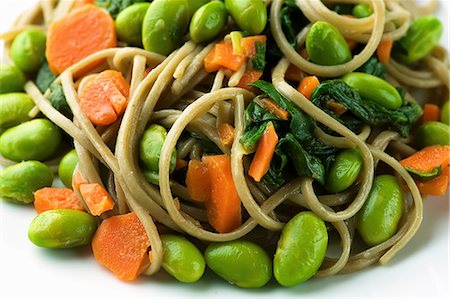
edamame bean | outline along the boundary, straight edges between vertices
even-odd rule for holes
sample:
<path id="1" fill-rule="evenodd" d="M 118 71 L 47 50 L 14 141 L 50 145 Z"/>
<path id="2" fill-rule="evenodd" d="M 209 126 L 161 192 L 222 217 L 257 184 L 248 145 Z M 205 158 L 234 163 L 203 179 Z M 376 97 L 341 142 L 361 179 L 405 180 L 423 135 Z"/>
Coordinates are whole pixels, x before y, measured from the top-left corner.
<path id="1" fill-rule="evenodd" d="M 72 177 L 78 162 L 78 157 L 76 151 L 77 150 L 72 150 L 66 154 L 61 160 L 58 167 L 58 174 L 61 180 L 66 187 L 71 188 L 72 188 Z"/>
<path id="2" fill-rule="evenodd" d="M 335 161 L 330 169 L 327 179 L 326 183 L 326 187 L 330 192 L 337 193 L 343 191 L 352 185 L 356 180 L 362 168 L 363 164 L 362 158 L 358 149 L 347 149 L 337 154 Z"/>
<path id="3" fill-rule="evenodd" d="M 38 71 L 45 58 L 46 34 L 41 31 L 32 29 L 24 31 L 18 35 L 14 40 L 11 46 L 11 57 L 17 67 L 19 67 L 23 72 L 28 73 L 32 73 Z"/>
<path id="4" fill-rule="evenodd" d="M 144 17 L 151 3 L 136 3 L 121 11 L 117 16 L 115 22 L 115 27 L 119 40 L 120 40 L 137 47 L 142 47 L 142 26 L 144 19 Z"/>
<path id="5" fill-rule="evenodd" d="M 384 80 L 378 77 L 364 73 L 355 72 L 345 75 L 343 78 L 346 84 L 355 89 L 361 96 L 363 100 L 371 101 L 376 103 L 388 109 L 396 109 L 400 108 L 403 104 L 403 100 L 399 93 L 391 84 Z"/>
<path id="6" fill-rule="evenodd" d="M 246 32 L 251 35 L 256 35 L 261 33 L 265 29 L 267 21 L 267 10 L 265 5 L 262 0 L 225 0 L 225 5 L 228 12 L 241 30 Z"/>
<path id="7" fill-rule="evenodd" d="M 189 15 L 191 19 L 192 17 L 197 10 L 201 7 L 211 1 L 209 0 L 187 0 L 187 2 L 189 10 Z"/>
<path id="8" fill-rule="evenodd" d="M 28 204 L 34 202 L 34 192 L 45 187 L 51 186 L 53 181 L 53 173 L 51 169 L 43 163 L 36 161 L 26 161 L 5 168 L 0 171 L 0 199 L 6 200 L 18 204 Z"/>
<path id="9" fill-rule="evenodd" d="M 0 66 L 0 94 L 23 91 L 23 89 L 25 82 L 25 76 L 19 68 L 12 64 L 9 65 L 1 63 Z"/>
<path id="10" fill-rule="evenodd" d="M 416 145 L 420 148 L 433 145 L 450 145 L 450 126 L 441 122 L 433 121 L 429 121 L 420 126 L 417 130 L 415 136 L 415 141 Z"/>
<path id="11" fill-rule="evenodd" d="M 44 161 L 53 155 L 57 149 L 62 139 L 61 133 L 59 128 L 47 119 L 35 119 L 23 123 L 17 126 L 7 129 L 0 137 L 0 154 L 6 158 L 14 161 L 35 160 Z"/>
<path id="12" fill-rule="evenodd" d="M 272 263 L 266 251 L 261 247 L 249 241 L 241 240 L 235 240 L 227 242 L 210 244 L 205 251 L 205 257 L 207 265 L 218 275 L 229 282 L 243 288 L 256 288 L 264 286 L 271 278 L 272 274 Z"/>
<path id="13" fill-rule="evenodd" d="M 24 93 L 9 93 L 5 94 L 0 94 L 0 134 L 6 129 L 14 126 L 26 121 L 30 120 L 29 114 L 30 110 L 34 107 L 34 103 L 28 95 Z"/>
<path id="14" fill-rule="evenodd" d="M 159 162 L 161 150 L 167 134 L 167 132 L 165 128 L 157 124 L 153 124 L 148 127 L 144 133 L 140 143 L 140 159 L 143 165 L 144 171 L 144 175 L 148 181 L 154 184 L 159 184 Z M 174 169 L 176 164 L 176 149 L 172 154 L 170 166 L 171 173 Z"/>
<path id="15" fill-rule="evenodd" d="M 85 212 L 67 209 L 61 209 L 57 210 L 50 210 L 42 213 L 35 217 L 30 226 L 28 232 L 29 239 L 37 246 L 47 248 L 72 248 L 89 244 L 97 228 L 97 224 L 94 217 Z"/>
<path id="16" fill-rule="evenodd" d="M 450 104 L 449 106 L 450 101 L 448 101 L 442 106 L 441 113 L 441 121 L 445 124 L 450 125 Z"/>
<path id="17" fill-rule="evenodd" d="M 195 245 L 182 236 L 174 235 L 162 235 L 161 239 L 163 246 L 163 268 L 171 275 L 181 282 L 195 282 L 201 278 L 205 269 L 205 261 L 202 254 Z"/>
<path id="18" fill-rule="evenodd" d="M 373 12 L 372 8 L 367 4 L 359 4 L 355 5 L 352 11 L 352 15 L 358 18 L 365 18 L 370 16 Z"/>
<path id="19" fill-rule="evenodd" d="M 143 45 L 145 50 L 155 52 L 163 55 L 167 55 L 179 47 L 182 42 L 183 36 L 188 28 L 190 17 L 188 5 L 186 0 L 154 0 L 151 4 L 145 15 L 142 30 L 142 37 Z"/>
<path id="20" fill-rule="evenodd" d="M 208 41 L 214 39 L 220 32 L 226 24 L 228 15 L 225 6 L 222 2 L 218 1 L 212 1 L 198 9 L 193 16 L 190 25 L 190 34 L 193 41 L 197 43 Z"/>
<path id="21" fill-rule="evenodd" d="M 443 32 L 443 27 L 440 21 L 435 16 L 424 16 L 418 18 L 412 22 L 405 36 L 398 41 L 398 45 L 394 46 L 393 53 L 395 58 L 406 64 L 411 64 L 420 60 L 429 54 L 432 49 L 438 44 Z"/>
<path id="22" fill-rule="evenodd" d="M 326 226 L 323 220 L 316 216 L 313 212 L 306 211 L 299 213 L 288 222 L 283 229 L 277 248 L 274 259 L 274 274 L 277 281 L 284 286 L 292 286 L 303 282 L 312 277 L 317 271 L 325 258 L 328 242 L 328 235 Z"/>
<path id="23" fill-rule="evenodd" d="M 314 23 L 307 35 L 306 40 L 306 47 L 309 58 L 312 62 L 322 65 L 337 65 L 345 63 L 352 59 L 352 55 L 348 45 L 344 38 L 337 28 L 327 22 L 319 21 Z"/>
<path id="24" fill-rule="evenodd" d="M 372 188 L 364 205 L 357 215 L 357 222 L 356 227 L 361 237 L 368 245 L 373 246 L 381 243 L 389 239 L 396 233 L 398 225 L 402 215 L 404 203 L 402 190 L 395 177 L 391 175 L 382 175 L 375 177 Z"/>

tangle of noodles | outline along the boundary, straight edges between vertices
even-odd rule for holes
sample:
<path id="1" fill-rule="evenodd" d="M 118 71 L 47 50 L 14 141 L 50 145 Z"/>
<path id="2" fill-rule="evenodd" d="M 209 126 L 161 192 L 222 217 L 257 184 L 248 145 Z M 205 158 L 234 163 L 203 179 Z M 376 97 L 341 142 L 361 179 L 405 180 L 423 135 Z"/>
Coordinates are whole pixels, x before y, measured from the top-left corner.
<path id="1" fill-rule="evenodd" d="M 270 249 L 274 247 L 273 236 L 277 237 L 291 216 L 282 212 L 291 206 L 295 210 L 310 210 L 329 224 L 330 231 L 336 231 L 340 239 L 341 254 L 336 258 L 327 257 L 316 275 L 326 276 L 357 271 L 376 263 L 386 263 L 411 240 L 421 224 L 423 208 L 421 195 L 412 177 L 398 162 L 398 157 L 405 157 L 414 153 L 410 138 L 401 138 L 397 132 L 372 128 L 368 124 L 357 134 L 316 106 L 288 82 L 286 73 L 290 65 L 294 65 L 304 73 L 325 78 L 336 78 L 356 70 L 372 57 L 381 41 L 389 39 L 398 40 L 405 34 L 414 18 L 433 12 L 438 1 L 432 1 L 425 7 L 415 6 L 413 1 L 385 0 L 358 1 L 354 0 L 295 0 L 296 5 L 311 23 L 322 20 L 334 25 L 344 36 L 363 44 L 362 50 L 346 63 L 333 66 L 318 65 L 304 58 L 289 42 L 282 29 L 281 14 L 284 0 L 267 1 L 272 36 L 283 56 L 274 66 L 269 79 L 277 91 L 292 102 L 316 122 L 315 137 L 328 146 L 340 149 L 357 147 L 362 155 L 363 167 L 357 182 L 347 190 L 337 194 L 321 194 L 311 177 L 294 177 L 278 189 L 269 192 L 247 176 L 246 151 L 240 141 L 245 129 L 245 109 L 255 96 L 252 92 L 237 86 L 246 70 L 246 63 L 236 72 L 221 70 L 208 74 L 203 67 L 203 61 L 217 41 L 206 45 L 198 45 L 189 40 L 167 57 L 138 48 L 118 47 L 96 52 L 71 66 L 56 79 L 62 86 L 68 104 L 73 114 L 73 119 L 69 119 L 53 107 L 48 99 L 49 93 L 41 93 L 32 80 L 26 83 L 25 90 L 35 103 L 31 116 L 41 113 L 72 137 L 79 160 L 76 170 L 89 182 L 103 185 L 117 201 L 113 212 L 102 214 L 102 219 L 134 210 L 143 225 L 150 241 L 152 261 L 143 274 L 152 275 L 162 266 L 163 254 L 160 230 L 182 233 L 204 242 L 222 242 L 247 237 Z M 179 160 L 200 159 L 204 150 L 198 138 L 206 140 L 231 157 L 232 177 L 245 212 L 243 224 L 229 233 L 216 233 L 209 225 L 204 205 L 192 201 L 184 184 L 171 177 L 170 168 L 172 152 L 176 149 Z M 355 217 L 367 199 L 380 164 L 404 182 L 411 194 L 411 199 L 405 199 L 406 204 L 398 230 L 392 237 L 380 244 L 358 251 L 354 249 Z M 131 85 L 127 108 L 120 120 L 107 127 L 95 127 L 80 107 L 78 93 L 96 74 L 107 69 L 119 70 Z M 386 67 L 391 83 L 404 85 L 408 90 L 423 89 L 435 96 L 436 102 L 449 96 L 449 62 L 446 50 L 438 45 L 419 65 L 412 68 L 392 59 Z M 69 13 L 74 1 L 41 1 L 37 7 L 19 17 L 10 31 L 1 35 L 8 47 L 17 34 L 31 28 L 45 31 L 50 24 Z M 169 131 L 162 148 L 159 166 L 159 188 L 146 180 L 138 162 L 139 142 L 149 123 L 159 123 Z M 360 19 L 350 18 L 333 12 L 329 7 L 336 3 L 354 3 L 370 3 L 374 12 L 370 17 Z M 217 126 L 222 123 L 232 124 L 236 132 L 231 148 L 222 145 Z M 106 61 L 96 69 L 74 81 L 74 74 L 97 61 Z M 303 48 L 310 24 L 299 32 L 296 40 L 298 48 Z M 0 156 L 0 163 L 6 166 L 16 163 Z M 101 177 L 100 168 L 107 169 L 107 182 Z M 59 158 L 45 163 L 57 167 Z M 78 199 L 86 206 L 79 192 L 74 186 Z M 263 228 L 264 234 L 254 232 L 256 227 Z M 413 98 L 408 92 L 406 98 L 413 102 Z M 147 76 L 146 69 L 151 69 Z"/>

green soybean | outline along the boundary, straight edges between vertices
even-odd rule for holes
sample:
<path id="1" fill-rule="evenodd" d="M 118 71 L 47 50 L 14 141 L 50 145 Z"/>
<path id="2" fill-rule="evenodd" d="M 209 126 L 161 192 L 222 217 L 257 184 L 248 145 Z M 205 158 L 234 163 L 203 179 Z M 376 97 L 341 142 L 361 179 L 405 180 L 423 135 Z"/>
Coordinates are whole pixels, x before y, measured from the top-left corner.
<path id="1" fill-rule="evenodd" d="M 85 212 L 68 209 L 60 209 L 58 210 L 50 210 L 36 216 L 29 227 L 28 234 L 29 239 L 37 246 L 47 248 L 72 248 L 89 244 L 97 228 L 97 224 L 94 217 Z"/>
<path id="2" fill-rule="evenodd" d="M 29 113 L 34 106 L 34 103 L 28 95 L 24 93 L 9 93 L 5 94 L 0 94 L 0 134 L 6 129 L 10 128 L 23 122 L 30 120 Z"/>
<path id="3" fill-rule="evenodd" d="M 352 55 L 349 47 L 345 39 L 336 27 L 324 21 L 319 21 L 313 24 L 306 37 L 306 48 L 310 60 L 315 63 L 321 65 L 337 65 L 345 63 L 352 59 Z"/>
<path id="4" fill-rule="evenodd" d="M 144 19 L 146 13 L 151 3 L 135 3 L 121 11 L 117 16 L 115 22 L 115 28 L 117 33 L 118 39 L 131 45 L 138 47 L 142 47 L 142 26 Z"/>
<path id="5" fill-rule="evenodd" d="M 241 240 L 235 240 L 227 242 L 210 244 L 205 251 L 205 257 L 207 265 L 218 275 L 229 282 L 243 288 L 256 288 L 264 286 L 271 278 L 272 274 L 272 263 L 266 251 L 261 247 L 249 241 Z"/>
<path id="6" fill-rule="evenodd" d="M 330 192 L 337 193 L 343 191 L 352 185 L 356 180 L 362 168 L 363 164 L 362 158 L 358 149 L 348 149 L 341 152 L 337 155 L 335 160 L 329 171 L 326 183 L 326 187 Z"/>
<path id="7" fill-rule="evenodd" d="M 228 12 L 241 30 L 246 32 L 251 35 L 256 35 L 261 33 L 265 29 L 267 21 L 267 11 L 266 6 L 262 0 L 225 0 L 225 5 Z"/>
<path id="8" fill-rule="evenodd" d="M 324 221 L 311 212 L 308 211 L 299 213 L 290 220 L 284 227 L 279 241 L 277 247 L 274 259 L 274 276 L 279 283 L 284 286 L 292 286 L 303 282 L 312 277 L 318 270 L 324 260 L 328 244 L 328 234 Z"/>
<path id="9" fill-rule="evenodd" d="M 140 142 L 140 160 L 142 163 L 144 170 L 144 175 L 148 181 L 154 184 L 159 184 L 159 163 L 161 150 L 167 134 L 166 128 L 156 124 L 152 124 L 146 129 Z M 176 164 L 176 149 L 172 154 L 170 166 L 171 173 L 174 169 Z"/>
<path id="10" fill-rule="evenodd" d="M 213 1 L 204 5 L 195 12 L 191 21 L 189 30 L 192 40 L 197 43 L 208 41 L 213 39 L 217 36 L 227 23 L 227 19 L 228 15 L 225 6 L 222 2 L 218 1 Z"/>
<path id="11" fill-rule="evenodd" d="M 25 77 L 21 70 L 16 66 L 12 64 L 8 65 L 6 64 L 0 63 L 0 94 L 23 91 L 23 89 L 25 82 Z"/>
<path id="12" fill-rule="evenodd" d="M 424 16 L 418 18 L 412 22 L 405 36 L 399 40 L 397 45 L 394 45 L 393 52 L 394 57 L 404 64 L 411 64 L 420 60 L 429 54 L 434 47 L 438 44 L 443 32 L 443 27 L 441 22 L 434 16 Z"/>
<path id="13" fill-rule="evenodd" d="M 346 84 L 347 84 L 358 92 L 361 96 L 363 100 L 371 101 L 376 103 L 388 109 L 398 109 L 403 105 L 403 101 L 401 96 L 397 90 L 388 82 L 378 77 L 364 73 L 355 72 L 345 75 L 343 78 Z"/>
<path id="14" fill-rule="evenodd" d="M 188 7 L 189 11 L 189 15 L 191 19 L 192 17 L 198 9 L 209 2 L 211 1 L 209 0 L 187 0 Z"/>
<path id="15" fill-rule="evenodd" d="M 368 245 L 373 246 L 381 243 L 389 239 L 396 233 L 399 222 L 401 218 L 404 204 L 403 197 L 403 193 L 401 188 L 395 177 L 391 175 L 382 175 L 375 177 L 372 188 L 364 205 L 357 215 L 357 222 L 356 227 L 361 237 Z"/>
<path id="16" fill-rule="evenodd" d="M 448 101 L 442 106 L 441 113 L 441 121 L 445 124 L 450 125 L 450 104 L 449 106 L 450 101 Z"/>
<path id="17" fill-rule="evenodd" d="M 55 152 L 60 144 L 62 138 L 61 133 L 59 128 L 47 119 L 36 119 L 22 123 L 17 126 L 7 129 L 0 137 L 0 154 L 6 158 L 14 161 L 35 160 L 44 161 L 52 156 Z"/>
<path id="18" fill-rule="evenodd" d="M 163 268 L 171 275 L 181 282 L 186 282 L 188 283 L 195 282 L 201 278 L 205 269 L 205 261 L 202 254 L 195 245 L 182 236 L 174 235 L 162 235 L 161 239 L 163 247 Z"/>
<path id="19" fill-rule="evenodd" d="M 420 148 L 433 145 L 450 145 L 450 126 L 441 122 L 434 121 L 430 121 L 421 125 L 417 130 L 415 134 L 415 144 Z"/>
<path id="20" fill-rule="evenodd" d="M 163 55 L 167 55 L 181 45 L 183 37 L 188 28 L 190 17 L 188 5 L 186 0 L 154 0 L 151 4 L 145 15 L 142 30 L 142 37 L 143 45 L 145 50 L 155 52 Z"/>
<path id="21" fill-rule="evenodd" d="M 78 163 L 78 157 L 76 151 L 77 150 L 72 150 L 66 154 L 61 160 L 58 167 L 58 175 L 65 186 L 69 188 L 72 188 L 72 180 L 73 174 Z"/>
<path id="22" fill-rule="evenodd" d="M 14 40 L 11 46 L 11 57 L 17 67 L 19 67 L 23 72 L 28 73 L 33 73 L 38 71 L 45 59 L 46 34 L 41 31 L 32 29 L 24 31 L 18 35 Z"/>
<path id="23" fill-rule="evenodd" d="M 367 4 L 359 4 L 355 5 L 352 11 L 352 15 L 358 18 L 365 18 L 370 16 L 373 12 L 372 8 Z"/>
<path id="24" fill-rule="evenodd" d="M 51 169 L 43 163 L 36 161 L 26 161 L 5 168 L 0 171 L 0 199 L 19 204 L 28 204 L 34 202 L 34 192 L 45 187 L 51 186 L 53 181 L 53 173 Z"/>

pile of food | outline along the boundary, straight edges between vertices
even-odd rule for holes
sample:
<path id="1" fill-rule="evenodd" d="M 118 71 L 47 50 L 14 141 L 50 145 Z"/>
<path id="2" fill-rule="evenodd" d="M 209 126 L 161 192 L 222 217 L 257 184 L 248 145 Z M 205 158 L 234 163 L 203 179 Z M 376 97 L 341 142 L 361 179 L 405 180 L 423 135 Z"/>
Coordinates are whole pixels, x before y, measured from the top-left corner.
<path id="1" fill-rule="evenodd" d="M 206 266 L 228 282 L 244 288 L 263 287 L 273 276 L 281 286 L 293 286 L 312 278 L 357 271 L 376 263 L 385 264 L 413 238 L 422 221 L 424 195 L 446 195 L 449 183 L 450 134 L 449 119 L 449 63 L 447 50 L 439 45 L 444 26 L 431 14 L 439 5 L 435 0 L 425 7 L 415 6 L 413 1 L 279 0 L 153 0 L 48 0 L 20 16 L 9 32 L 0 35 L 5 42 L 5 60 L 0 69 L 0 164 L 0 199 L 19 204 L 33 204 L 38 214 L 30 225 L 28 237 L 35 245 L 47 248 L 70 248 L 90 245 L 96 260 L 123 281 L 164 270 L 181 282 L 195 282 L 203 276 Z M 66 188 L 52 183 L 57 174 Z M 333 244 L 341 245 L 339 253 L 332 250 Z"/>

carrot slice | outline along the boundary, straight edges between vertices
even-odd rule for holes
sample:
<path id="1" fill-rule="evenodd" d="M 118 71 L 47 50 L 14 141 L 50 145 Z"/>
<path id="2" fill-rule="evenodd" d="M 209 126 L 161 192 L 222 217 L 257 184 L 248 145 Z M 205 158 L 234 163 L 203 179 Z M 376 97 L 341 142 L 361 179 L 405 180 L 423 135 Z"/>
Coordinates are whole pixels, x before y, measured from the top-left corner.
<path id="1" fill-rule="evenodd" d="M 439 121 L 441 112 L 440 111 L 440 107 L 434 104 L 432 104 L 426 103 L 423 108 L 423 115 L 421 120 L 423 124 L 424 123 L 431 121 Z"/>
<path id="2" fill-rule="evenodd" d="M 186 185 L 190 196 L 193 200 L 198 201 L 204 202 L 208 201 L 211 197 L 211 185 L 209 177 L 208 168 L 201 161 L 197 160 L 190 160 L 188 164 L 188 169 L 186 175 Z"/>
<path id="3" fill-rule="evenodd" d="M 275 149 L 278 142 L 278 136 L 272 122 L 269 122 L 267 127 L 260 140 L 258 144 L 256 152 L 250 166 L 248 173 L 256 182 L 259 182 L 269 169 L 271 161 L 275 152 Z"/>
<path id="4" fill-rule="evenodd" d="M 346 39 L 346 41 L 348 45 L 350 50 L 354 50 L 358 45 L 358 42 L 352 39 Z"/>
<path id="5" fill-rule="evenodd" d="M 218 132 L 221 142 L 224 146 L 229 147 L 231 146 L 234 140 L 235 131 L 234 127 L 227 123 L 221 123 L 218 127 Z"/>
<path id="6" fill-rule="evenodd" d="M 251 36 L 245 37 L 241 39 L 241 45 L 243 49 L 244 54 L 246 57 L 253 58 L 256 54 L 257 50 L 256 49 L 256 43 L 266 44 L 267 37 L 264 35 L 258 35 L 254 36 Z"/>
<path id="7" fill-rule="evenodd" d="M 80 203 L 75 194 L 74 191 L 68 188 L 58 188 L 46 187 L 36 191 L 34 194 L 34 206 L 38 214 L 42 213 L 49 210 L 64 209 L 71 209 L 75 210 L 84 211 L 83 207 Z"/>
<path id="8" fill-rule="evenodd" d="M 106 190 L 98 183 L 92 184 L 84 184 L 80 185 L 80 192 L 82 196 L 92 215 L 97 216 L 105 212 L 113 209 L 114 205 L 114 201 Z"/>
<path id="9" fill-rule="evenodd" d="M 92 249 L 95 257 L 98 262 L 113 272 L 115 276 L 124 281 L 128 281 L 135 280 L 142 271 L 148 266 L 149 262 L 147 255 L 147 251 L 150 244 L 147 234 L 143 226 L 134 212 L 130 213 L 111 217 L 103 221 L 98 228 L 92 240 Z"/>
<path id="10" fill-rule="evenodd" d="M 385 64 L 389 64 L 390 60 L 391 53 L 393 45 L 393 39 L 389 39 L 387 40 L 381 41 L 377 48 L 377 56 L 379 60 L 380 61 Z"/>
<path id="11" fill-rule="evenodd" d="M 426 147 L 407 158 L 399 162 L 404 167 L 411 170 L 423 173 L 432 173 L 437 167 L 441 166 L 443 169 L 449 165 L 450 157 L 450 146 L 436 145 Z"/>
<path id="12" fill-rule="evenodd" d="M 417 187 L 418 185 L 419 190 L 422 195 L 430 195 L 441 196 L 446 194 L 447 188 L 449 183 L 449 179 L 448 175 L 441 175 L 429 181 L 424 182 L 416 181 Z"/>
<path id="13" fill-rule="evenodd" d="M 280 107 L 276 102 L 268 98 L 256 98 L 254 101 L 256 102 L 262 107 L 273 114 L 277 116 L 281 119 L 284 120 L 288 120 L 289 116 L 289 112 Z"/>
<path id="14" fill-rule="evenodd" d="M 93 4 L 95 0 L 75 0 L 74 4 L 72 5 L 72 9 L 76 8 L 89 4 Z"/>
<path id="15" fill-rule="evenodd" d="M 207 168 L 211 185 L 211 198 L 206 201 L 206 208 L 208 220 L 215 230 L 221 233 L 225 233 L 230 232 L 239 227 L 242 223 L 241 208 L 241 203 L 232 177 L 231 168 L 231 161 L 230 156 L 224 155 L 218 155 L 214 156 L 203 156 L 202 161 Z"/>
<path id="16" fill-rule="evenodd" d="M 47 31 L 46 52 L 46 57 L 50 68 L 53 73 L 58 74 L 77 62 L 93 53 L 116 46 L 116 34 L 112 17 L 104 10 L 92 4 L 87 4 L 75 9 L 66 16 L 52 23 Z M 89 66 L 89 69 L 99 65 L 103 62 L 100 60 Z"/>
<path id="17" fill-rule="evenodd" d="M 242 55 L 237 55 L 233 54 L 233 48 L 232 43 L 227 41 L 222 41 L 224 42 L 217 43 L 214 47 L 212 51 L 205 57 L 204 62 L 204 67 L 207 72 L 214 72 L 218 70 L 223 67 L 233 71 L 237 71 L 242 65 L 245 61 L 245 57 Z"/>
<path id="18" fill-rule="evenodd" d="M 241 79 L 237 85 L 237 87 L 243 88 L 255 93 L 256 89 L 253 87 L 247 85 L 255 82 L 260 79 L 263 74 L 263 72 L 258 70 L 248 69 L 247 69 L 244 73 Z"/>
<path id="19" fill-rule="evenodd" d="M 182 159 L 177 159 L 176 161 L 175 170 L 179 170 L 186 167 L 188 165 L 186 161 Z"/>
<path id="20" fill-rule="evenodd" d="M 312 93 L 316 87 L 320 85 L 320 83 L 319 79 L 315 76 L 307 76 L 309 77 L 305 77 L 300 83 L 297 89 L 302 94 L 307 98 L 309 99 Z"/>
<path id="21" fill-rule="evenodd" d="M 124 77 L 121 72 L 113 70 L 105 70 L 97 75 L 95 78 L 96 81 L 112 81 L 116 87 L 121 93 L 124 97 L 129 98 L 130 86 L 129 84 Z"/>
<path id="22" fill-rule="evenodd" d="M 83 184 L 87 184 L 88 183 L 84 178 L 81 173 L 77 171 L 77 172 L 74 173 L 72 179 L 72 184 L 75 188 L 79 190 L 81 185 Z"/>

